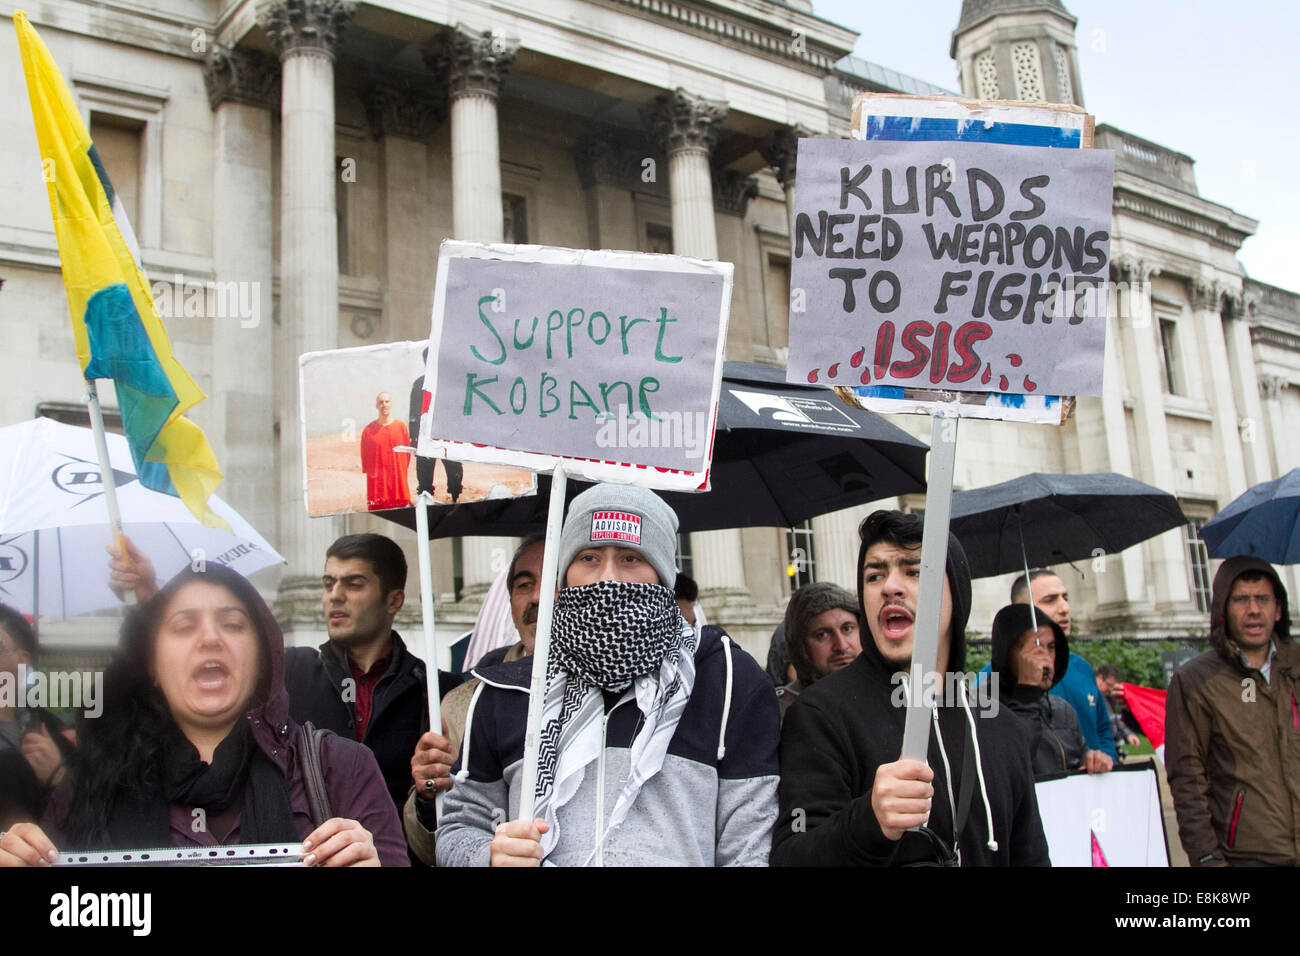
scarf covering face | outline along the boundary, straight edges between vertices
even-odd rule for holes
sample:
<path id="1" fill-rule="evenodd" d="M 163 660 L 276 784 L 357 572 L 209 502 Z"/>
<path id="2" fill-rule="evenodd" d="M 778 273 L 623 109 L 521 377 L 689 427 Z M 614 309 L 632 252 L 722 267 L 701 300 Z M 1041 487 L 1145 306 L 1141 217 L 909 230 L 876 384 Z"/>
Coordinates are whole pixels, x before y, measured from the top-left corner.
<path id="1" fill-rule="evenodd" d="M 605 581 L 561 590 L 555 600 L 539 750 L 539 763 L 534 815 L 545 819 L 549 826 L 540 843 L 546 855 L 559 843 L 557 812 L 579 790 L 587 765 L 599 757 L 603 744 L 605 691 L 618 692 L 632 686 L 643 717 L 631 746 L 631 770 L 599 842 L 622 823 L 644 783 L 658 772 L 694 684 L 697 636 L 681 615 L 671 588 L 656 584 Z"/>

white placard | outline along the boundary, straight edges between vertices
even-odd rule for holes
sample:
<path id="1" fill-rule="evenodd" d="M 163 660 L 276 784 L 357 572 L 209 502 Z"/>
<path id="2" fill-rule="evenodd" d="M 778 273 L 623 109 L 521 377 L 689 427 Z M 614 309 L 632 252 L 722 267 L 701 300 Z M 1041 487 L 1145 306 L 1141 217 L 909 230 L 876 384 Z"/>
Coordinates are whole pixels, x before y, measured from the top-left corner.
<path id="1" fill-rule="evenodd" d="M 435 290 L 429 360 L 425 375 L 425 409 L 418 446 L 421 455 L 526 467 L 544 473 L 562 463 L 568 473 L 593 481 L 613 481 L 666 490 L 707 490 L 712 443 L 628 441 L 626 437 L 646 432 L 627 423 L 653 424 L 659 431 L 714 426 L 732 284 L 732 264 L 665 255 L 446 241 L 441 246 Z"/>

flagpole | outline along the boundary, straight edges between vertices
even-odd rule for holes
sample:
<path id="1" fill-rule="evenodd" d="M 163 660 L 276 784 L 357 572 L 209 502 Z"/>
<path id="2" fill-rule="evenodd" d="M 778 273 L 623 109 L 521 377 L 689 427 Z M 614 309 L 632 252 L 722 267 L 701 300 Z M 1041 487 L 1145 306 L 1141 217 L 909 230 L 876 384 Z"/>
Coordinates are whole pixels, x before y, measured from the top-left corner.
<path id="1" fill-rule="evenodd" d="M 111 529 L 121 560 L 129 564 L 130 560 L 117 501 L 114 474 L 107 448 L 102 412 L 94 379 L 86 379 L 86 392 L 85 396 L 94 437 Z M 136 604 L 134 591 L 128 590 L 122 594 L 123 603 L 129 606 Z"/>

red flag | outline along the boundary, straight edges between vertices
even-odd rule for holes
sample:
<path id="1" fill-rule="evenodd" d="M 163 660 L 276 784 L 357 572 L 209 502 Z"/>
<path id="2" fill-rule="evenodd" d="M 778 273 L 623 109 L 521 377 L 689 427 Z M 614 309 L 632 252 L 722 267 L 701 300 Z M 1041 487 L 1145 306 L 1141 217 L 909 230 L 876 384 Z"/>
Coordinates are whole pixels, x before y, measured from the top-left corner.
<path id="1" fill-rule="evenodd" d="M 1150 741 L 1158 756 L 1163 763 L 1165 736 L 1165 723 L 1166 691 L 1124 683 L 1121 686 L 1126 704 L 1141 727 L 1144 734 Z"/>
<path id="2" fill-rule="evenodd" d="M 1110 867 L 1104 852 L 1101 847 L 1095 831 L 1091 831 L 1091 845 L 1092 867 Z"/>

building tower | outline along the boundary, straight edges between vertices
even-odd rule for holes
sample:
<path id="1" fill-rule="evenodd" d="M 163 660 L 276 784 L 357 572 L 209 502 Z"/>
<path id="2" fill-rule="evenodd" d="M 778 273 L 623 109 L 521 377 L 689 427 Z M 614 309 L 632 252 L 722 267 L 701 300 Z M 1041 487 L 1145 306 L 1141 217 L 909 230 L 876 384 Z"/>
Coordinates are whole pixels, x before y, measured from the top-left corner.
<path id="1" fill-rule="evenodd" d="M 950 53 L 958 65 L 963 96 L 981 99 L 1009 99 L 1084 105 L 1075 42 L 1076 18 L 1066 10 L 1061 0 L 963 0 L 960 20 L 952 36 Z"/>

